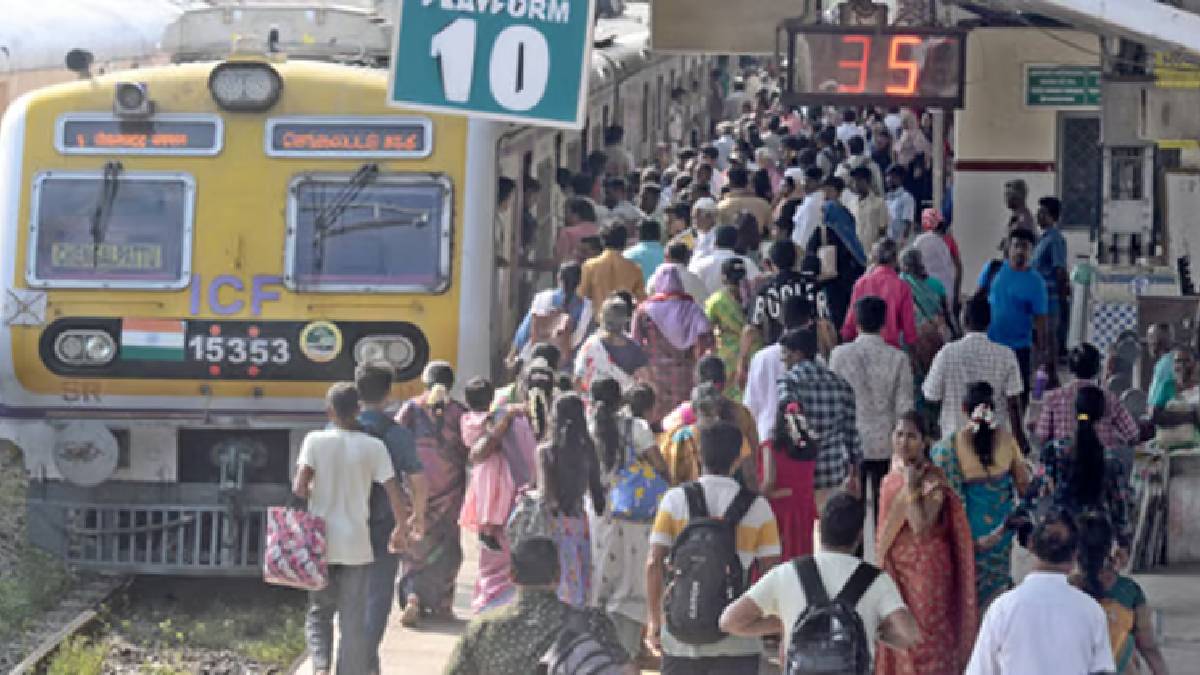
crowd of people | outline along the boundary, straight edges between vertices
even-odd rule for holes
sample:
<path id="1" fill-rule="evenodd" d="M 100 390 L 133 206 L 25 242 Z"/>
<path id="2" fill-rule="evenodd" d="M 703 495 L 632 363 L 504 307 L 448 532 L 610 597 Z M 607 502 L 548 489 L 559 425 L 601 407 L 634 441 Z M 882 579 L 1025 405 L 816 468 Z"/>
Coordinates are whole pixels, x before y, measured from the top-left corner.
<path id="1" fill-rule="evenodd" d="M 1165 672 L 1141 588 L 1123 572 L 1130 548 L 1129 450 L 1148 434 L 1098 382 L 1103 355 L 1085 343 L 1068 354 L 1073 381 L 1056 386 L 1067 293 L 1058 199 L 1043 198 L 1035 218 L 1019 180 L 1005 187 L 1012 218 L 1004 232 L 1003 257 L 986 265 L 977 280 L 965 280 L 948 210 L 929 209 L 931 136 L 924 116 L 908 110 L 785 111 L 760 77 L 752 91 L 739 79 L 718 123 L 685 136 L 714 139 L 697 147 L 672 146 L 663 161 L 637 170 L 615 126 L 579 173 L 559 172 L 562 220 L 554 219 L 555 285 L 536 294 L 516 333 L 508 361 L 515 380 L 505 388 L 481 377 L 465 382 L 463 403 L 450 396 L 455 373 L 441 361 L 425 368 L 426 392 L 403 404 L 393 423 L 381 415 L 380 366 L 362 366 L 356 385 L 362 412 L 351 403 L 355 387 L 339 384 L 329 394 L 332 429 L 305 440 L 295 489 L 334 527 L 356 527 L 351 557 L 330 537 L 336 584 L 314 595 L 308 635 L 318 672 L 330 669 L 330 616 L 341 614 L 342 654 L 349 661 L 374 652 L 387 609 L 358 614 L 398 574 L 404 625 L 449 614 L 463 530 L 479 541 L 479 573 L 471 606 L 477 613 L 446 667 L 448 675 L 522 675 L 571 662 L 563 631 L 618 673 L 656 662 L 664 674 L 757 674 L 761 658 L 776 650 L 785 672 L 801 672 L 819 658 L 843 658 L 849 672 L 891 674 Z M 1200 427 L 1198 373 L 1191 348 L 1170 349 L 1163 338 L 1150 399 L 1160 434 Z M 367 527 L 365 512 L 342 513 L 328 494 L 353 494 L 353 483 L 388 485 Z M 1031 436 L 1024 422 L 1036 366 L 1052 379 Z M 331 436 L 364 450 L 341 461 Z M 864 562 L 864 530 L 874 522 L 873 559 Z M 858 621 L 821 621 L 849 607 Z M 411 487 L 405 508 L 394 475 Z"/>

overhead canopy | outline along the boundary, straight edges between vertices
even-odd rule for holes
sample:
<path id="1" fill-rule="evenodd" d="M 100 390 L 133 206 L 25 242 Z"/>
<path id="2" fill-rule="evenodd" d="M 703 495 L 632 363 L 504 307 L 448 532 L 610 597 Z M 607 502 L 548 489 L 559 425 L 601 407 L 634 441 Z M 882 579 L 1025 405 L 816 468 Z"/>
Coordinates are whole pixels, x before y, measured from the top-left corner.
<path id="1" fill-rule="evenodd" d="M 993 0 L 987 5 L 999 8 L 1036 13 L 1057 19 L 1082 29 L 1104 34 L 1121 36 L 1159 49 L 1170 50 L 1184 50 L 1200 56 L 1200 14 L 1152 0 Z"/>

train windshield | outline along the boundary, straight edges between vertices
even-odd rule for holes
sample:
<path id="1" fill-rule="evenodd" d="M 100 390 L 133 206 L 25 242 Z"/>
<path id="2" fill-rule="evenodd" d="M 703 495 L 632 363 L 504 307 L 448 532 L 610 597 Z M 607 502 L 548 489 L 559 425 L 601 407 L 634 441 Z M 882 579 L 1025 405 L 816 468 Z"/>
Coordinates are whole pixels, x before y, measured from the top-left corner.
<path id="1" fill-rule="evenodd" d="M 180 174 L 124 174 L 117 163 L 108 165 L 103 172 L 52 172 L 39 175 L 35 181 L 33 203 L 32 258 L 27 277 L 31 285 L 46 287 L 183 288 L 188 281 L 194 190 L 191 178 Z"/>
<path id="2" fill-rule="evenodd" d="M 290 205 L 288 284 L 302 290 L 333 291 L 441 292 L 449 282 L 451 190 L 448 179 L 426 175 L 380 175 L 375 165 L 365 165 L 352 176 L 304 176 L 293 182 Z"/>

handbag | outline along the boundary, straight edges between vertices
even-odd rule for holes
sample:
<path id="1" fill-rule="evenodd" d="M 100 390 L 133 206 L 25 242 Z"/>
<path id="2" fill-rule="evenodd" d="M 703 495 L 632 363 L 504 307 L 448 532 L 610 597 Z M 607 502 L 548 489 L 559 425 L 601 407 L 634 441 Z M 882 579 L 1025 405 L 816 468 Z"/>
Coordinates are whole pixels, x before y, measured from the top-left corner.
<path id="1" fill-rule="evenodd" d="M 535 489 L 521 490 L 517 497 L 515 506 L 506 524 L 506 534 L 509 542 L 510 550 L 516 548 L 521 542 L 531 538 L 551 538 L 550 517 L 539 491 Z"/>
<path id="2" fill-rule="evenodd" d="M 819 269 L 817 280 L 820 282 L 828 281 L 837 278 L 838 274 L 838 268 L 837 261 L 838 253 L 836 244 L 830 244 L 828 238 L 828 226 L 822 224 L 821 229 L 821 244 L 817 250 L 817 257 L 819 264 Z"/>
<path id="3" fill-rule="evenodd" d="M 266 542 L 263 553 L 263 578 L 266 583 L 313 591 L 323 590 L 328 584 L 326 525 L 324 519 L 290 503 L 283 507 L 272 507 L 268 508 Z"/>
<path id="4" fill-rule="evenodd" d="M 657 512 L 659 502 L 669 487 L 667 481 L 647 462 L 638 457 L 636 450 L 632 446 L 632 419 L 626 418 L 622 444 L 626 447 L 626 460 L 623 466 L 616 471 L 610 494 L 611 514 L 616 517 L 637 522 L 646 522 L 652 520 Z"/>

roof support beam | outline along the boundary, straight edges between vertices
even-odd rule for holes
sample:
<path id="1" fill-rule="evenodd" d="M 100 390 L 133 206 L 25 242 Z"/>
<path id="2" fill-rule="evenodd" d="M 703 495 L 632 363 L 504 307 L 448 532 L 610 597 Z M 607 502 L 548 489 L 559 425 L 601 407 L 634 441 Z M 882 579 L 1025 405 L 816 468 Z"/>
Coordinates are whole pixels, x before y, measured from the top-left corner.
<path id="1" fill-rule="evenodd" d="M 1035 12 L 1070 23 L 1082 29 L 1117 35 L 1159 48 L 1184 50 L 1200 56 L 1200 14 L 1181 9 L 1152 0 L 1011 0 L 1007 2 L 991 2 L 993 6 L 1003 4 L 1012 9 Z"/>

